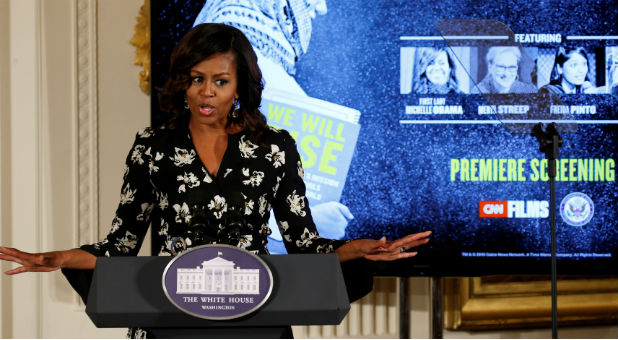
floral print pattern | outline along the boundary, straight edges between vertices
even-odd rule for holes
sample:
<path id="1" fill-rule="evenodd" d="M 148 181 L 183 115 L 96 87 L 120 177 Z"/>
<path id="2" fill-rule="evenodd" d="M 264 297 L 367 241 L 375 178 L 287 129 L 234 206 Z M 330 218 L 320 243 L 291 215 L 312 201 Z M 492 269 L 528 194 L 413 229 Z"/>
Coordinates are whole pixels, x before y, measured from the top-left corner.
<path id="1" fill-rule="evenodd" d="M 155 162 L 159 161 L 164 158 L 164 154 L 157 151 L 153 160 L 151 153 L 151 148 L 148 148 L 145 153 L 151 159 L 149 163 L 149 171 L 151 175 L 153 172 L 157 172 L 159 171 L 159 167 L 157 166 Z"/>
<path id="2" fill-rule="evenodd" d="M 345 242 L 321 238 L 317 232 L 307 205 L 301 162 L 294 140 L 285 130 L 266 129 L 261 143 L 255 143 L 243 132 L 228 136 L 228 147 L 221 161 L 220 170 L 217 176 L 210 175 L 198 157 L 187 126 L 174 129 L 145 129 L 137 133 L 136 140 L 127 157 L 120 200 L 110 231 L 106 238 L 95 244 L 81 246 L 85 250 L 97 256 L 136 255 L 148 228 L 152 227 L 153 249 L 156 254 L 166 256 L 177 254 L 174 245 L 182 244 L 188 248 L 201 245 L 191 239 L 191 221 L 198 213 L 208 218 L 219 229 L 223 229 L 226 217 L 233 207 L 240 207 L 250 233 L 241 237 L 234 245 L 255 253 L 267 253 L 266 242 L 270 232 L 268 222 L 272 210 L 289 253 L 331 252 Z"/>
<path id="3" fill-rule="evenodd" d="M 254 152 L 258 147 L 258 146 L 254 144 L 250 141 L 244 136 L 242 136 L 240 140 L 239 147 L 239 149 L 240 153 L 243 158 L 255 158 L 257 157 Z"/>
<path id="4" fill-rule="evenodd" d="M 178 223 L 189 223 L 191 219 L 191 216 L 189 208 L 187 204 L 183 202 L 182 206 L 176 203 L 173 207 L 176 212 L 176 217 L 175 221 Z"/>
<path id="5" fill-rule="evenodd" d="M 149 127 L 147 127 L 141 130 L 137 133 L 137 136 L 141 138 L 147 138 L 153 135 L 153 129 Z"/>
<path id="6" fill-rule="evenodd" d="M 177 148 L 176 146 L 175 150 L 175 154 L 173 157 L 169 157 L 174 161 L 174 165 L 179 167 L 192 164 L 196 156 L 196 152 L 195 150 L 191 150 L 190 152 L 185 149 Z"/>
<path id="7" fill-rule="evenodd" d="M 155 205 L 146 202 L 141 204 L 141 212 L 137 215 L 136 220 L 139 221 L 144 221 L 149 219 L 151 212 L 154 206 Z"/>
<path id="8" fill-rule="evenodd" d="M 169 205 L 168 199 L 168 195 L 164 193 L 160 193 L 159 196 L 158 205 L 161 210 L 165 210 Z"/>
<path id="9" fill-rule="evenodd" d="M 137 236 L 133 234 L 129 231 L 126 231 L 124 236 L 121 238 L 117 239 L 115 246 L 117 250 L 123 253 L 129 253 L 129 251 L 135 249 L 137 245 L 138 241 Z"/>
<path id="10" fill-rule="evenodd" d="M 289 204 L 290 211 L 291 211 L 295 214 L 301 216 L 305 216 L 306 214 L 305 209 L 304 211 L 305 205 L 305 196 L 297 195 L 295 189 L 289 196 L 288 194 L 287 201 Z"/>
<path id="11" fill-rule="evenodd" d="M 180 186 L 178 187 L 178 191 L 179 193 L 184 192 L 186 192 L 187 188 L 194 188 L 200 185 L 200 182 L 198 178 L 192 173 L 188 173 L 184 172 L 183 175 L 178 175 L 177 177 L 177 181 L 181 182 Z"/>
<path id="12" fill-rule="evenodd" d="M 221 219 L 224 213 L 227 212 L 227 204 L 225 198 L 221 196 L 217 195 L 209 202 L 208 207 L 212 212 L 214 216 L 218 219 Z"/>
<path id="13" fill-rule="evenodd" d="M 122 192 L 121 195 L 120 201 L 120 205 L 125 205 L 130 203 L 134 201 L 136 190 L 131 190 L 130 185 L 130 183 L 127 183 Z"/>
<path id="14" fill-rule="evenodd" d="M 144 161 L 142 157 L 143 153 L 144 153 L 145 147 L 144 145 L 136 145 L 133 150 L 132 154 L 131 155 L 131 160 L 133 163 L 142 164 L 144 163 Z"/>
<path id="15" fill-rule="evenodd" d="M 123 222 L 121 218 L 117 216 L 113 219 L 112 224 L 112 228 L 110 229 L 110 233 L 114 233 L 119 229 Z"/>
<path id="16" fill-rule="evenodd" d="M 259 214 L 263 217 L 266 212 L 270 210 L 270 207 L 267 200 L 266 199 L 266 195 L 261 195 L 258 202 L 259 208 Z"/>
<path id="17" fill-rule="evenodd" d="M 245 167 L 242 171 L 243 175 L 248 178 L 242 182 L 245 185 L 251 185 L 252 187 L 256 187 L 260 185 L 264 177 L 264 172 L 260 171 L 253 171 L 250 175 L 250 170 L 246 168 Z"/>
<path id="18" fill-rule="evenodd" d="M 296 245 L 299 247 L 306 247 L 312 244 L 312 239 L 315 238 L 316 234 L 315 232 L 310 232 L 306 227 L 300 237 L 300 238 L 301 239 L 296 241 Z"/>
<path id="19" fill-rule="evenodd" d="M 266 159 L 270 161 L 272 161 L 274 167 L 277 168 L 285 164 L 285 152 L 279 150 L 279 148 L 277 145 L 273 144 L 272 146 L 271 144 L 271 153 L 266 154 Z"/>

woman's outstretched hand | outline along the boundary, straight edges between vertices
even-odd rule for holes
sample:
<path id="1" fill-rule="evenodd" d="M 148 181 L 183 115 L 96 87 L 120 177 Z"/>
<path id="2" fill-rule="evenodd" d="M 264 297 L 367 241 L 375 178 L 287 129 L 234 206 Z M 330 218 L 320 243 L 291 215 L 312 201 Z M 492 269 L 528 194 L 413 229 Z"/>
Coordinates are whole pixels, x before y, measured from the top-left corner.
<path id="1" fill-rule="evenodd" d="M 22 266 L 6 271 L 5 274 L 12 275 L 27 272 L 48 272 L 57 270 L 61 268 L 88 269 L 93 269 L 96 259 L 94 256 L 82 250 L 78 249 L 63 251 L 57 251 L 42 253 L 27 253 L 14 248 L 0 247 L 0 260 L 15 262 Z"/>
<path id="2" fill-rule="evenodd" d="M 47 272 L 60 269 L 61 263 L 59 256 L 53 252 L 49 253 L 41 253 L 35 254 L 24 252 L 14 248 L 0 247 L 0 260 L 11 261 L 19 264 L 22 266 L 6 271 L 5 274 L 10 275 L 26 272 Z"/>
<path id="3" fill-rule="evenodd" d="M 412 257 L 418 254 L 415 252 L 410 252 L 407 250 L 428 243 L 431 231 L 427 231 L 421 233 L 411 234 L 396 240 L 387 241 L 385 237 L 378 240 L 366 239 L 362 239 L 354 240 L 337 249 L 336 252 L 342 262 L 359 258 L 363 258 L 374 261 L 390 261 L 399 259 Z"/>

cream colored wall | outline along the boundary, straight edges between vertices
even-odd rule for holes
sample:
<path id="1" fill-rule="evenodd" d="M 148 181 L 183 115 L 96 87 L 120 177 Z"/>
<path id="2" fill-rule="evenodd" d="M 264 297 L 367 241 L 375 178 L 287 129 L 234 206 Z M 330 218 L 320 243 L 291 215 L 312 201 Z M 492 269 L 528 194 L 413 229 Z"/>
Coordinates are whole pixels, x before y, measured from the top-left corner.
<path id="1" fill-rule="evenodd" d="M 6 212 L 8 208 L 8 200 L 5 189 L 9 182 L 8 171 L 3 171 L 8 163 L 8 135 L 5 131 L 10 124 L 8 120 L 9 103 L 9 64 L 10 60 L 9 53 L 9 0 L 0 0 L 0 244 L 4 244 L 4 241 L 8 239 L 8 216 Z M 7 317 L 10 313 L 8 304 L 0 303 L 0 337 L 3 337 Z M 0 298 L 4 298 L 5 280 L 0 277 Z M 0 275 L 7 267 L 0 263 Z"/>
<path id="2" fill-rule="evenodd" d="M 0 0 L 0 244 L 36 251 L 74 247 L 102 236 L 107 232 L 117 203 L 124 160 L 137 130 L 149 124 L 149 98 L 139 91 L 137 74 L 141 70 L 132 64 L 134 49 L 129 43 L 139 8 L 144 0 Z M 74 338 L 123 337 L 123 329 L 96 329 L 85 315 L 83 307 L 60 273 L 26 274 L 15 277 L 0 276 L 0 338 L 27 338 L 50 337 Z M 297 337 L 352 337 L 357 338 L 398 337 L 397 281 L 393 279 L 378 279 L 374 293 L 353 305 L 351 313 L 340 327 L 294 327 Z M 429 339 L 431 332 L 431 316 L 430 279 L 413 277 L 411 284 L 411 337 Z M 444 332 L 445 338 L 547 338 L 551 336 L 550 329 L 480 332 Z M 566 338 L 617 338 L 616 326 L 560 329 L 560 336 Z M 11 265 L 2 263 L 2 271 Z"/>
<path id="3" fill-rule="evenodd" d="M 133 28 L 143 0 L 98 0 L 98 33 L 99 121 L 99 178 L 100 184 L 99 213 L 99 236 L 107 235 L 119 199 L 124 162 L 138 130 L 150 125 L 150 98 L 140 90 L 138 74 L 142 69 L 132 64 L 136 49 L 129 42 L 134 32 Z M 147 249 L 142 248 L 142 254 L 150 254 L 149 246 Z"/>
<path id="4" fill-rule="evenodd" d="M 4 132 L 8 134 L 9 163 L 2 167 L 10 172 L 10 180 L 3 189 L 8 191 L 10 210 L 5 212 L 11 229 L 5 242 L 22 244 L 28 248 L 38 250 L 39 238 L 38 220 L 39 214 L 38 188 L 39 180 L 35 175 L 36 170 L 40 164 L 37 160 L 38 149 L 39 105 L 39 90 L 37 86 L 39 80 L 37 36 L 39 32 L 39 11 L 32 1 L 20 2 L 18 6 L 12 0 L 9 5 L 9 51 L 10 63 L 9 82 L 10 86 L 9 101 L 9 126 L 3 126 Z M 24 320 L 29 323 L 39 323 L 39 313 L 29 304 L 19 304 L 18 301 L 28 301 L 39 297 L 40 278 L 22 276 L 9 281 L 5 280 L 2 288 L 11 290 L 11 296 L 3 295 L 3 305 L 5 300 L 12 301 L 7 309 L 9 318 L 3 327 L 9 330 L 15 329 L 16 320 Z M 29 337 L 40 336 L 35 329 L 28 329 L 23 333 Z M 15 225 L 20 225 L 20 233 L 16 232 Z M 15 189 L 19 184 L 19 190 Z"/>
<path id="5" fill-rule="evenodd" d="M 92 242 L 108 231 L 118 197 L 123 163 L 136 131 L 149 123 L 149 97 L 141 93 L 137 84 L 138 67 L 132 65 L 134 48 L 129 44 L 141 0 L 0 0 L 0 135 L 2 154 L 0 161 L 0 243 L 30 251 L 41 251 L 72 248 L 86 242 Z M 97 329 L 84 313 L 84 307 L 61 274 L 55 272 L 43 274 L 30 273 L 9 277 L 2 275 L 0 282 L 1 309 L 0 338 L 66 337 L 71 338 L 124 337 L 125 329 Z M 3 262 L 2 270 L 12 267 Z"/>

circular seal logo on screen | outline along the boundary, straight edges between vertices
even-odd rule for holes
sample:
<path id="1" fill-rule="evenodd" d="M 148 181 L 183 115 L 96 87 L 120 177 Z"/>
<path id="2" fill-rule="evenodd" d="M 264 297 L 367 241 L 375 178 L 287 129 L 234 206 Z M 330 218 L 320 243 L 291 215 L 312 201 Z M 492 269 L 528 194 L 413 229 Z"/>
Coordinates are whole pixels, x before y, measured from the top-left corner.
<path id="1" fill-rule="evenodd" d="M 273 278 L 272 273 L 266 263 L 257 256 L 242 249 L 227 245 L 207 245 L 193 249 L 176 257 L 165 268 L 162 279 L 163 289 L 170 301 L 181 310 L 196 317 L 212 320 L 227 320 L 237 318 L 248 314 L 258 309 L 268 300 L 273 288 Z"/>
<path id="2" fill-rule="evenodd" d="M 590 197 L 583 193 L 577 192 L 569 194 L 563 198 L 560 207 L 560 214 L 565 223 L 572 226 L 583 226 L 590 222 L 594 213 L 594 204 Z"/>

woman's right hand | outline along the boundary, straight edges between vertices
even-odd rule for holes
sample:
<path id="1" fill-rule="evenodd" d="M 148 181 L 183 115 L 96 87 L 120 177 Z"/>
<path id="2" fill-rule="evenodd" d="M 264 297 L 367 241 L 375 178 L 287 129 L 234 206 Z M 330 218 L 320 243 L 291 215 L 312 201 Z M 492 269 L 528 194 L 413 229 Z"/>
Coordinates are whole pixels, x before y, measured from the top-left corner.
<path id="1" fill-rule="evenodd" d="M 6 271 L 5 274 L 12 275 L 27 272 L 48 272 L 60 269 L 62 264 L 62 257 L 60 252 L 36 253 L 36 254 L 24 252 L 14 248 L 0 247 L 0 260 L 11 261 L 19 264 L 22 266 Z"/>
<path id="2" fill-rule="evenodd" d="M 41 253 L 27 253 L 14 248 L 0 247 L 0 260 L 15 262 L 22 266 L 6 271 L 5 274 L 12 275 L 27 272 L 48 272 L 57 270 L 61 268 L 86 269 L 93 269 L 96 261 L 96 257 L 89 253 L 80 249 L 75 249 L 63 251 L 56 251 Z"/>

